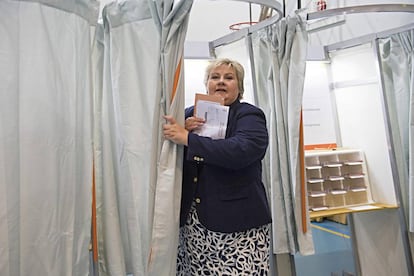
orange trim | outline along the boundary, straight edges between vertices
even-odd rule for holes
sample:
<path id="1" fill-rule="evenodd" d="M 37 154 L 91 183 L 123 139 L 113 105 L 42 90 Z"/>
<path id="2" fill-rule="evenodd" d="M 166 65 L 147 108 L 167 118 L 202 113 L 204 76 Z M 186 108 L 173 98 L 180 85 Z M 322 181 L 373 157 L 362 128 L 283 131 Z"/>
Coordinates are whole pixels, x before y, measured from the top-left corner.
<path id="1" fill-rule="evenodd" d="M 307 150 L 328 150 L 337 148 L 337 144 L 335 143 L 328 143 L 326 144 L 319 144 L 305 145 L 304 149 Z"/>
<path id="2" fill-rule="evenodd" d="M 302 225 L 302 229 L 303 233 L 307 233 L 307 218 L 306 198 L 305 173 L 305 166 L 304 147 L 304 143 L 303 122 L 303 115 L 301 110 L 300 117 L 300 124 L 299 143 L 300 165 L 300 178 L 301 184 L 300 182 L 301 192 L 301 211 Z"/>
<path id="3" fill-rule="evenodd" d="M 258 23 L 257 21 L 248 21 L 246 22 L 238 22 L 230 25 L 229 28 L 231 30 L 236 30 L 236 31 L 241 29 L 243 25 L 245 27 L 251 26 Z"/>
<path id="4" fill-rule="evenodd" d="M 92 243 L 93 257 L 93 261 L 96 262 L 98 261 L 98 251 L 97 232 L 97 227 L 96 208 L 96 200 L 95 181 L 95 167 L 93 163 L 93 172 L 92 178 L 93 176 L 92 183 Z"/>
<path id="5" fill-rule="evenodd" d="M 179 81 L 181 71 L 182 59 L 181 57 L 180 60 L 177 66 L 174 76 L 173 89 L 171 97 L 171 102 L 172 102 L 175 96 Z"/>

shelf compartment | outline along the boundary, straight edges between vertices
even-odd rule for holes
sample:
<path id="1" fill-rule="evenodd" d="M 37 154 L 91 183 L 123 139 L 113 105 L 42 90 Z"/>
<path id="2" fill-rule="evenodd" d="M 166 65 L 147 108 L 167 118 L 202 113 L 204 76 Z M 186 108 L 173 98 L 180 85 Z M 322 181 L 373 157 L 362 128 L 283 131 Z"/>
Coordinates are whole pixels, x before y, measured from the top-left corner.
<path id="1" fill-rule="evenodd" d="M 319 184 L 324 182 L 326 180 L 322 178 L 310 178 L 306 181 L 310 184 Z"/>
<path id="2" fill-rule="evenodd" d="M 328 206 L 330 206 L 330 208 L 339 208 L 343 207 L 346 203 L 345 196 L 347 194 L 331 194 L 331 193 L 326 196 L 326 201 Z"/>
<path id="3" fill-rule="evenodd" d="M 306 166 L 306 169 L 309 170 L 318 170 L 322 168 L 322 165 L 318 164 L 314 164 L 316 165 L 310 165 Z"/>
<path id="4" fill-rule="evenodd" d="M 347 193 L 347 190 L 332 190 L 329 192 L 333 195 L 342 195 Z"/>
<path id="5" fill-rule="evenodd" d="M 349 166 L 355 166 L 362 165 L 364 162 L 361 160 L 357 160 L 353 161 L 344 161 L 343 164 Z"/>
<path id="6" fill-rule="evenodd" d="M 356 187 L 348 189 L 352 192 L 365 192 L 367 191 L 367 187 Z"/>
<path id="7" fill-rule="evenodd" d="M 324 162 L 322 166 L 328 168 L 338 168 L 343 166 L 344 165 L 340 162 L 326 162 L 325 164 Z"/>
<path id="8" fill-rule="evenodd" d="M 370 200 L 369 200 L 367 191 L 362 191 L 360 192 L 356 192 L 352 193 L 352 196 L 347 197 L 346 200 L 346 205 L 361 205 L 365 204 L 370 203 Z"/>
<path id="9" fill-rule="evenodd" d="M 327 176 L 326 180 L 333 181 L 341 181 L 345 179 L 345 177 L 343 176 L 333 175 L 329 175 L 331 176 Z"/>
<path id="10" fill-rule="evenodd" d="M 323 191 L 310 191 L 309 194 L 310 197 L 323 197 L 327 195 L 327 192 Z"/>
<path id="11" fill-rule="evenodd" d="M 351 173 L 353 174 L 348 174 L 344 175 L 345 178 L 350 179 L 357 179 L 364 178 L 365 176 L 365 174 L 363 173 Z"/>
<path id="12" fill-rule="evenodd" d="M 315 212 L 320 211 L 327 210 L 330 208 L 327 206 L 314 206 L 316 207 L 311 207 L 310 210 L 313 211 L 317 211 Z"/>

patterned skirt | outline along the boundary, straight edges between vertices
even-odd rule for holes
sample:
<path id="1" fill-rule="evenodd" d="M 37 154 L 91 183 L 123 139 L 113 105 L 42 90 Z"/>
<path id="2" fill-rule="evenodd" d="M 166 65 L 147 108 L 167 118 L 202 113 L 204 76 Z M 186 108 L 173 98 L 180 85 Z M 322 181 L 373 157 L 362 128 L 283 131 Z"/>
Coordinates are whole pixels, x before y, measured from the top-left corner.
<path id="1" fill-rule="evenodd" d="M 234 233 L 226 233 L 214 232 L 207 229 L 200 223 L 195 208 L 192 206 L 186 225 L 180 228 L 180 232 L 177 263 L 177 275 L 184 276 L 202 276 L 206 275 L 229 276 L 235 275 L 240 276 L 248 275 L 263 276 L 268 275 L 269 271 L 270 249 L 270 225 L 266 225 L 256 228 Z"/>

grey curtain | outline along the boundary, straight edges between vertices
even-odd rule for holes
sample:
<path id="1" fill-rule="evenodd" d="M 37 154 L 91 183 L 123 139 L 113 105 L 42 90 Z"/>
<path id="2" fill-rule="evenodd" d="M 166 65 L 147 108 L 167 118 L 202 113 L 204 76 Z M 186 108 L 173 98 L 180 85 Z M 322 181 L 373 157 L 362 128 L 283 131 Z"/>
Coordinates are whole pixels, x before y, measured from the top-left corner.
<path id="1" fill-rule="evenodd" d="M 390 119 L 391 134 L 397 159 L 398 170 L 401 187 L 403 206 L 408 217 L 410 232 L 414 232 L 414 137 L 414 101 L 413 97 L 414 91 L 414 66 L 413 62 L 414 52 L 414 29 L 400 33 L 394 34 L 386 38 L 379 39 L 380 46 L 381 72 L 384 85 L 384 89 L 388 104 Z"/>
<path id="2" fill-rule="evenodd" d="M 273 219 L 273 247 L 274 253 L 294 253 L 299 251 L 303 254 L 313 253 L 313 244 L 307 209 L 305 213 L 301 211 L 302 205 L 308 202 L 301 202 L 301 194 L 307 192 L 301 189 L 301 173 L 304 173 L 300 165 L 300 121 L 306 60 L 307 38 L 305 23 L 298 17 L 288 17 L 264 29 L 252 34 L 253 54 L 257 87 L 257 105 L 263 109 L 267 117 L 270 136 L 270 145 L 264 161 L 265 175 L 265 182 L 268 187 Z M 301 222 L 305 220 L 305 226 Z"/>
<path id="3" fill-rule="evenodd" d="M 179 121 L 184 122 L 184 100 L 182 60 L 184 40 L 192 1 L 168 1 L 142 0 L 111 3 L 105 7 L 103 13 L 103 26 L 97 33 L 95 60 L 96 75 L 96 123 L 95 128 L 96 140 L 95 155 L 96 169 L 99 270 L 100 275 L 125 275 L 129 273 L 136 275 L 175 275 L 175 270 L 181 190 L 181 169 L 183 148 L 163 139 L 162 134 L 163 115 L 171 114 Z"/>
<path id="4" fill-rule="evenodd" d="M 92 154 L 92 107 L 91 52 L 91 27 L 97 22 L 99 5 L 96 1 L 80 0 L 21 1 L 1 0 L 0 5 L 0 225 L 0 276 L 32 275 L 89 275 L 89 249 L 91 220 Z"/>

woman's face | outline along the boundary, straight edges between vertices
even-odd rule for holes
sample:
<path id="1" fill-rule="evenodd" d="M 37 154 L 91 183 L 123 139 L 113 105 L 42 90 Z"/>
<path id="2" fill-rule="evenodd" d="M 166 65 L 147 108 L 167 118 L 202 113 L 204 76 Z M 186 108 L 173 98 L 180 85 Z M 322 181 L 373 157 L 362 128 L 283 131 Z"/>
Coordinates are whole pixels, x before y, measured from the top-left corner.
<path id="1" fill-rule="evenodd" d="M 233 67 L 226 65 L 221 65 L 212 69 L 209 75 L 207 82 L 207 90 L 209 95 L 214 95 L 222 97 L 224 100 L 224 104 L 227 106 L 231 105 L 239 96 L 237 76 Z"/>

